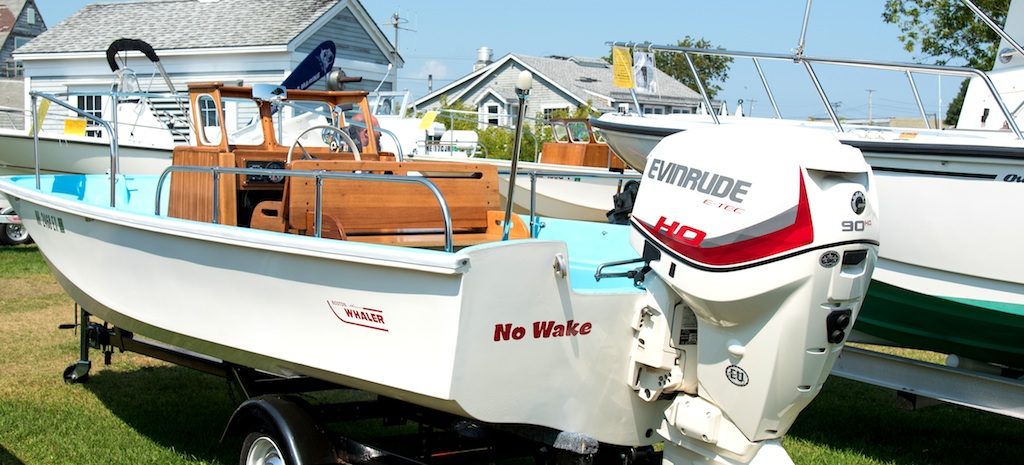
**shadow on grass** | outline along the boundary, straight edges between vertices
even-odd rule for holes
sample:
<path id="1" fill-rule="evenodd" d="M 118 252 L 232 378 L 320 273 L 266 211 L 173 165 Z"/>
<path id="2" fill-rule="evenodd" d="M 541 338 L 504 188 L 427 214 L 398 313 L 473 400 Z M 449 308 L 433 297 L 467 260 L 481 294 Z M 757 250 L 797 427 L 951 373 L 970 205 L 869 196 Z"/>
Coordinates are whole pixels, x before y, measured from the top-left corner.
<path id="1" fill-rule="evenodd" d="M 0 465 L 24 465 L 24 463 L 14 455 L 7 450 L 1 443 L 0 446 Z"/>
<path id="2" fill-rule="evenodd" d="M 14 246 L 4 246 L 2 250 L 6 253 L 16 256 L 28 256 L 39 253 L 38 247 L 34 243 L 30 243 L 30 244 Z"/>
<path id="3" fill-rule="evenodd" d="M 220 436 L 237 403 L 231 396 L 226 380 L 179 366 L 156 366 L 121 372 L 106 370 L 94 370 L 85 386 L 116 416 L 138 432 L 162 446 L 204 461 L 227 464 L 236 462 L 239 444 L 219 443 Z"/>
<path id="4" fill-rule="evenodd" d="M 986 463 L 1019 463 L 1024 451 L 1020 438 L 1024 436 L 1024 422 L 1011 418 L 958 406 L 943 404 L 912 411 L 897 409 L 894 391 L 833 376 L 829 378 L 822 392 L 801 415 L 790 432 L 790 436 L 834 449 L 855 452 L 882 462 L 900 465 L 934 465 L 976 463 L 982 454 Z"/>
<path id="5" fill-rule="evenodd" d="M 47 274 L 49 271 L 41 254 L 35 244 L 29 244 L 31 245 L 9 246 L 0 245 L 0 278 L 11 277 L 18 277 L 28 274 Z"/>
<path id="6" fill-rule="evenodd" d="M 1024 452 L 1020 438 L 1024 436 L 1024 421 L 950 405 L 941 405 L 914 411 L 901 410 L 896 407 L 893 391 L 831 376 L 822 392 L 801 415 L 789 433 L 792 438 L 808 442 L 814 446 L 864 456 L 879 462 L 896 465 L 959 465 L 978 462 L 978 457 L 985 456 L 985 463 L 1018 463 Z M 206 462 L 227 464 L 236 462 L 240 443 L 219 444 L 219 438 L 238 400 L 233 398 L 224 379 L 176 366 L 143 367 L 132 371 L 95 370 L 85 385 L 112 413 L 138 432 L 161 446 Z M 20 461 L 0 446 L 0 465 L 23 465 Z"/>

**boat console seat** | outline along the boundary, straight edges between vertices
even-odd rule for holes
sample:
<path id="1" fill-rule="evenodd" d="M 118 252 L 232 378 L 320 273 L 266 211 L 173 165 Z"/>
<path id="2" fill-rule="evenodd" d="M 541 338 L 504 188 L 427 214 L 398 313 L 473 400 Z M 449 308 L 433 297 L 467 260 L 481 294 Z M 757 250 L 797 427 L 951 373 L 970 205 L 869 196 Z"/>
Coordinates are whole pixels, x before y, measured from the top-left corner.
<path id="1" fill-rule="evenodd" d="M 324 179 L 322 190 L 322 237 L 373 243 L 421 247 L 440 247 L 444 245 L 444 222 L 437 199 L 428 188 L 419 184 L 361 180 Z M 497 169 L 494 165 L 438 162 L 402 162 L 335 160 L 294 160 L 286 169 L 308 171 L 322 170 L 337 173 L 368 173 L 398 176 L 414 176 L 427 178 L 437 186 L 447 203 L 452 221 L 454 243 L 458 246 L 501 240 L 503 212 L 498 189 Z M 314 178 L 288 177 L 285 181 L 284 194 L 281 201 L 269 200 L 256 204 L 251 221 L 252 228 L 299 234 L 313 235 L 315 229 L 316 191 Z M 518 216 L 513 216 L 512 238 L 529 238 L 528 229 Z"/>

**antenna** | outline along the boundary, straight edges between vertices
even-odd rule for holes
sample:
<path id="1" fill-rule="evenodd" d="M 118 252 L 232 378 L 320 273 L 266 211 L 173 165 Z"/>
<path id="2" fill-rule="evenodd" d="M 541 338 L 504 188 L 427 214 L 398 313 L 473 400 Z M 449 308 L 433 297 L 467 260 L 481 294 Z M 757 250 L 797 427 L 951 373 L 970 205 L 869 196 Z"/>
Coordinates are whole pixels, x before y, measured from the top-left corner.
<path id="1" fill-rule="evenodd" d="M 874 89 L 865 89 L 868 94 L 867 98 L 868 108 L 867 114 L 868 116 L 868 125 L 873 125 L 873 103 L 872 99 L 873 93 L 877 91 Z"/>
<path id="2" fill-rule="evenodd" d="M 413 32 L 417 32 L 417 31 L 401 26 L 408 23 L 407 19 L 401 17 L 399 12 L 395 12 L 390 18 L 390 22 L 383 25 L 393 27 L 394 31 L 394 53 L 391 60 L 392 63 L 397 62 L 399 46 L 399 30 L 403 30 Z M 397 87 L 398 73 L 396 68 L 394 72 L 395 87 Z"/>
<path id="3" fill-rule="evenodd" d="M 806 39 L 806 34 L 813 0 L 807 0 L 806 4 L 801 32 L 798 44 L 794 54 L 798 57 L 802 57 L 805 49 Z"/>

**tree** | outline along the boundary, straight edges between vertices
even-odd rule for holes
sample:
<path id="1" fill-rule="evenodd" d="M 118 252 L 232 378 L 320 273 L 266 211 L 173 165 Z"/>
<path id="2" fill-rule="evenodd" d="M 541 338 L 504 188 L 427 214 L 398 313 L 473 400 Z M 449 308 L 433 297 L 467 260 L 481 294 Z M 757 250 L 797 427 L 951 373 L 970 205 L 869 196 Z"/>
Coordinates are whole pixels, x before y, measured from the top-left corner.
<path id="1" fill-rule="evenodd" d="M 722 88 L 720 84 L 728 78 L 729 65 L 733 62 L 733 58 L 720 56 L 697 54 L 691 54 L 691 58 L 708 93 L 709 98 L 713 99 Z M 683 54 L 674 52 L 655 52 L 655 67 L 662 71 L 694 90 L 699 89 Z M 675 44 L 680 47 L 707 49 L 723 49 L 714 45 L 704 38 L 695 39 L 687 35 Z M 610 54 L 603 59 L 608 63 L 612 63 L 612 58 Z"/>
<path id="2" fill-rule="evenodd" d="M 966 66 L 983 70 L 990 70 L 995 60 L 1000 37 L 969 9 L 956 0 L 886 0 L 882 16 L 883 20 L 900 28 L 899 38 L 908 52 L 920 53 L 937 65 L 944 65 L 952 61 L 962 61 Z M 975 0 L 975 4 L 997 22 L 1004 25 L 1010 0 Z M 967 87 L 966 80 L 961 86 L 960 93 L 950 104 L 944 122 L 950 125 L 956 124 Z"/>
<path id="3" fill-rule="evenodd" d="M 733 62 L 733 58 L 720 56 L 700 54 L 691 54 L 691 59 L 711 100 L 722 90 L 721 84 L 728 78 L 729 65 Z M 685 57 L 682 53 L 668 52 L 657 52 L 655 56 L 656 67 L 692 89 L 697 91 L 698 87 Z M 687 35 L 681 40 L 677 42 L 676 46 L 683 47 L 705 49 L 720 49 L 704 38 L 694 39 Z"/>
<path id="4" fill-rule="evenodd" d="M 493 126 L 477 130 L 480 145 L 484 147 L 487 158 L 502 159 L 511 159 L 514 143 L 514 129 Z M 526 125 L 523 129 L 519 158 L 522 161 L 535 161 L 536 154 L 543 142 L 542 138 L 545 132 L 550 134 L 550 130 L 541 130 L 539 135 L 532 126 Z"/>
<path id="5" fill-rule="evenodd" d="M 440 100 L 440 112 L 434 121 L 444 124 L 445 128 L 455 130 L 474 130 L 478 127 L 477 118 L 473 113 L 477 110 L 459 101 L 448 103 L 446 96 L 442 96 Z"/>

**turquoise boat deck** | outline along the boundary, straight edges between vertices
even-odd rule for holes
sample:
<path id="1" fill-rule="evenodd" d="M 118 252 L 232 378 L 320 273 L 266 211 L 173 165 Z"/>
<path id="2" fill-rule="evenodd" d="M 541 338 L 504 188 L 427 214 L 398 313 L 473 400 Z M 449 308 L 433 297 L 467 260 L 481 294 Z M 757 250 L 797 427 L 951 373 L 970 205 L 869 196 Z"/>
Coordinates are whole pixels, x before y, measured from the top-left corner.
<path id="1" fill-rule="evenodd" d="M 629 245 L 629 226 L 546 218 L 540 218 L 544 225 L 536 239 L 519 239 L 524 240 L 544 240 L 565 242 L 568 250 L 570 283 L 575 292 L 615 292 L 632 293 L 641 291 L 634 286 L 630 278 L 611 278 L 598 281 L 593 277 L 597 267 L 603 263 L 637 258 L 639 254 Z M 45 175 L 40 178 L 40 190 L 63 198 L 103 208 L 110 208 L 110 186 L 109 177 L 105 175 Z M 118 176 L 115 192 L 116 210 L 141 215 L 156 217 L 156 198 L 158 176 L 152 175 Z M 11 176 L 0 180 L 28 188 L 35 188 L 35 176 Z M 169 221 L 188 221 L 174 218 L 166 218 L 170 184 L 167 180 L 162 189 L 160 215 Z M 447 252 L 429 249 L 407 248 L 409 253 L 442 254 Z M 638 266 L 634 264 L 608 268 L 607 272 L 623 272 Z M 254 234 L 285 234 L 252 229 Z M 385 245 L 359 243 L 366 247 L 398 247 Z M 528 223 L 530 218 L 522 218 Z"/>

